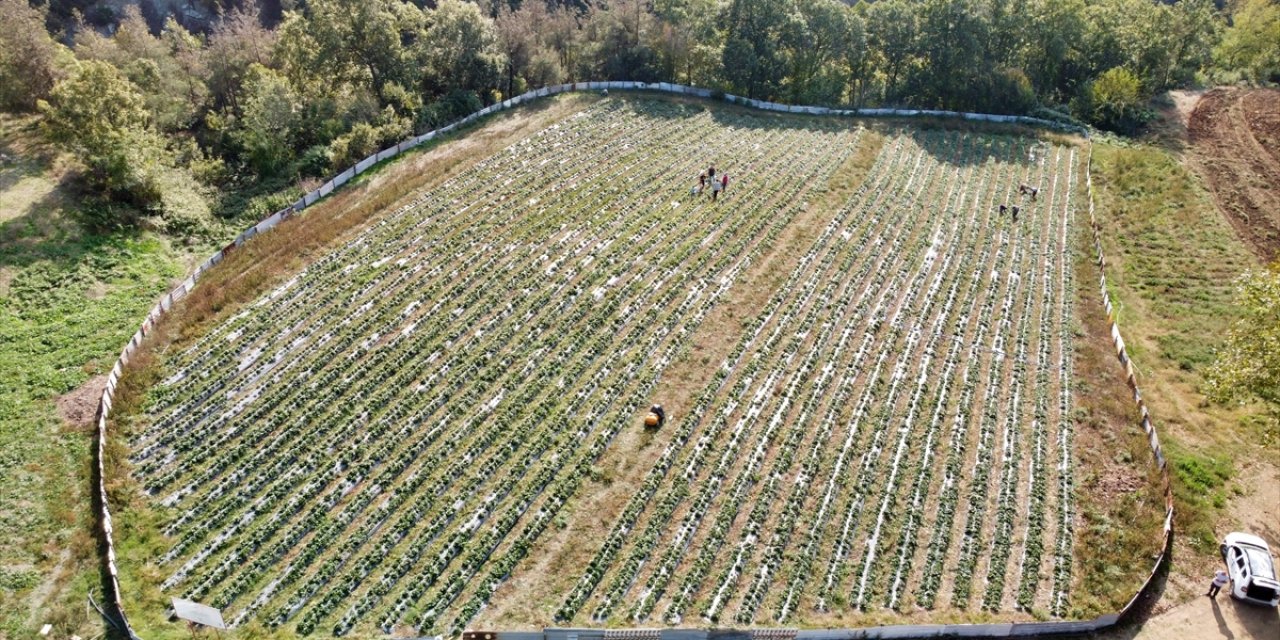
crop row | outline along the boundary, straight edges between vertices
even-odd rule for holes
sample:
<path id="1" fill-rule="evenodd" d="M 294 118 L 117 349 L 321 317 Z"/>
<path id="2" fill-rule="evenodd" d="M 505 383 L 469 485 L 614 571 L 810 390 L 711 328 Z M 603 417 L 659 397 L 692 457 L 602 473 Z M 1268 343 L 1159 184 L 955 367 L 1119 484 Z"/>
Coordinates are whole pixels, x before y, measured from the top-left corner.
<path id="1" fill-rule="evenodd" d="M 778 236 L 850 150 L 857 131 L 835 126 L 763 127 L 747 115 L 736 131 L 678 105 L 603 101 L 594 108 L 508 148 L 390 214 L 165 362 L 171 373 L 150 399 L 151 425 L 134 439 L 134 469 L 168 517 L 164 589 L 214 602 L 239 624 L 253 617 L 308 633 L 323 628 L 339 635 L 373 623 L 386 630 L 406 624 L 426 631 L 467 625 L 579 490 L 587 471 L 640 409 L 664 368 L 681 357 L 699 324 Z M 702 159 L 669 152 L 680 148 L 712 148 L 744 175 L 720 203 L 690 199 L 687 189 Z M 674 109 L 686 118 L 653 112 Z"/>
<path id="2" fill-rule="evenodd" d="M 1070 147 L 1051 148 L 1028 162 L 1028 151 L 1049 145 L 1020 138 L 937 132 L 915 132 L 891 137 L 861 188 L 838 210 L 758 316 L 745 326 L 737 345 L 693 406 L 557 611 L 558 621 L 645 622 L 658 610 L 667 624 L 684 624 L 690 609 L 712 624 L 728 616 L 740 624 L 755 623 L 761 604 L 775 602 L 774 621 L 819 620 L 853 607 L 934 608 L 943 592 L 950 607 L 968 608 L 975 577 L 982 580 L 981 605 L 994 611 L 1006 606 L 1007 583 L 1018 585 L 1011 600 L 1026 609 L 1064 596 L 1070 573 L 1070 442 L 1070 288 L 1069 231 L 1075 155 Z M 1053 541 L 1052 586 L 1042 576 L 1045 537 Z M 1018 198 L 1016 185 L 1026 182 L 1041 186 L 1038 199 Z M 1017 222 L 998 214 L 998 204 L 1018 204 L 1023 212 Z M 1054 449 L 1049 444 L 1052 423 L 1059 425 Z M 1060 523 L 1048 537 L 1044 522 Z"/>

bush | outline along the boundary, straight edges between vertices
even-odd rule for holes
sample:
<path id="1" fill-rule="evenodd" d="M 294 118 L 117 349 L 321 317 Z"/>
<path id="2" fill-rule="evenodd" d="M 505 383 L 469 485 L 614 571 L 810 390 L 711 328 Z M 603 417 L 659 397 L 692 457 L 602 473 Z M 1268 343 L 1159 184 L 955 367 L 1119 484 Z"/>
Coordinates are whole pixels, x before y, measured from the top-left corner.
<path id="1" fill-rule="evenodd" d="M 329 146 L 320 144 L 308 147 L 301 156 L 297 164 L 298 174 L 303 177 L 313 177 L 322 178 L 327 176 L 330 172 L 330 157 Z"/>
<path id="2" fill-rule="evenodd" d="M 347 167 L 355 164 L 366 157 L 379 150 L 378 143 L 380 137 L 377 128 L 370 124 L 362 122 L 357 124 L 347 133 L 334 140 L 328 147 L 329 166 L 336 171 L 340 171 Z"/>
<path id="3" fill-rule="evenodd" d="M 276 212 L 289 206 L 299 199 L 304 192 L 295 186 L 284 190 L 255 197 L 249 200 L 244 210 L 237 216 L 243 220 L 253 222 L 261 220 Z"/>
<path id="4" fill-rule="evenodd" d="M 1127 135 L 1135 133 L 1154 118 L 1154 113 L 1145 106 L 1146 98 L 1143 93 L 1141 81 L 1136 74 L 1123 67 L 1115 67 L 1103 73 L 1086 85 L 1080 97 L 1073 106 L 1073 110 L 1082 117 L 1098 127 Z"/>
<path id="5" fill-rule="evenodd" d="M 71 54 L 51 40 L 44 28 L 44 12 L 30 6 L 25 0 L 0 0 L 0 24 L 5 25 L 0 31 L 0 108 L 12 110 L 31 111 L 36 109 L 38 100 L 46 99 L 62 75 L 61 66 L 67 63 Z"/>
<path id="6" fill-rule="evenodd" d="M 451 92 L 435 102 L 423 108 L 417 120 L 417 130 L 422 133 L 448 124 L 484 108 L 480 99 L 474 92 L 457 90 Z"/>

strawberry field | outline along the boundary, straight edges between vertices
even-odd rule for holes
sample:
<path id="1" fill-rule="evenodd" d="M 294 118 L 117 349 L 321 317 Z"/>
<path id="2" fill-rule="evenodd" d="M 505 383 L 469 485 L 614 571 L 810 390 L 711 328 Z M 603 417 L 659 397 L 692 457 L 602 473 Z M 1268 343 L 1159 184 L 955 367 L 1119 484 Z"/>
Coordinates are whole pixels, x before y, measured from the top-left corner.
<path id="1" fill-rule="evenodd" d="M 162 517 L 167 551 L 156 560 L 163 592 L 219 606 L 229 622 L 288 626 L 302 633 L 446 633 L 498 619 L 531 625 L 806 625 L 874 610 L 1066 613 L 1072 580 L 1072 278 L 1070 249 L 1082 162 L 1076 149 L 1016 135 L 884 127 L 866 176 L 830 207 L 831 181 L 873 134 L 851 121 L 763 115 L 662 101 L 606 99 L 501 151 L 380 219 L 164 362 L 165 378 L 149 395 L 146 422 L 131 440 L 133 473 Z M 626 456 L 646 410 L 677 365 L 705 373 L 650 441 L 642 464 L 613 482 L 617 508 L 589 509 L 601 461 Z M 719 323 L 717 312 L 745 294 L 746 282 L 775 282 L 746 316 Z M 732 176 L 718 203 L 689 191 L 711 161 Z M 568 549 L 584 557 L 526 592 L 542 560 Z M 600 523 L 600 536 L 570 537 L 584 518 Z M 693 345 L 709 335 L 726 345 L 695 358 Z M 1022 207 L 1016 223 L 997 209 L 1004 202 Z M 1035 201 L 1017 194 L 1022 182 L 1040 187 Z M 785 238 L 803 238 L 794 253 L 778 251 Z"/>

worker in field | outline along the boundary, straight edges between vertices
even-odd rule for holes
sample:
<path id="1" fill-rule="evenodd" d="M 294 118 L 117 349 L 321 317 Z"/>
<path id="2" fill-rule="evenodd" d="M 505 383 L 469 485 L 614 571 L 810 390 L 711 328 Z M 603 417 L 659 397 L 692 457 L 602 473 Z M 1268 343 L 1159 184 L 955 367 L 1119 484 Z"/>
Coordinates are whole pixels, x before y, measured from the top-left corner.
<path id="1" fill-rule="evenodd" d="M 661 428 L 665 423 L 665 412 L 660 404 L 653 404 L 645 419 L 645 425 L 649 428 Z"/>
<path id="2" fill-rule="evenodd" d="M 1007 204 L 999 204 L 999 213 L 1001 217 L 1005 216 L 1008 212 L 1008 208 Z"/>
<path id="3" fill-rule="evenodd" d="M 712 198 L 713 202 L 717 200 L 719 192 L 722 190 L 723 186 L 720 180 L 716 175 L 714 167 L 711 167 L 708 172 L 708 181 L 710 185 Z"/>
<path id="4" fill-rule="evenodd" d="M 720 183 L 721 181 L 721 190 L 727 192 L 727 187 L 729 180 L 727 173 L 722 173 Z"/>
<path id="5" fill-rule="evenodd" d="M 1012 222 L 1016 223 L 1018 219 L 1019 212 L 1019 208 L 1016 204 L 1011 207 L 1011 212 Z"/>

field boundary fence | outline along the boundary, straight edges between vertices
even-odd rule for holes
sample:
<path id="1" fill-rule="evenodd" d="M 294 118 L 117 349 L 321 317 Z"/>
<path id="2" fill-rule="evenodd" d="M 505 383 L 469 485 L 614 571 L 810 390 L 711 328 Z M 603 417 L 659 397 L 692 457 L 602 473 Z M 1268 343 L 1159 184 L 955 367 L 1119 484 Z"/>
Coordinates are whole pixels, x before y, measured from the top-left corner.
<path id="1" fill-rule="evenodd" d="M 193 290 L 203 274 L 217 266 L 226 256 L 260 233 L 268 232 L 376 165 L 494 114 L 543 98 L 571 92 L 648 91 L 715 100 L 776 113 L 865 118 L 937 118 L 1022 125 L 1090 136 L 1084 127 L 1034 117 L 916 109 L 845 109 L 772 103 L 680 84 L 621 81 L 591 81 L 543 87 L 491 105 L 437 129 L 407 139 L 364 158 L 289 205 L 241 232 L 236 238 L 196 267 L 195 271 L 154 305 L 123 349 L 108 376 L 96 413 L 96 490 L 105 554 L 104 562 L 109 581 L 108 607 L 113 610 L 120 629 L 132 640 L 141 640 L 129 623 L 120 588 L 113 536 L 113 522 L 107 498 L 104 460 L 109 419 L 117 387 L 130 360 L 169 310 Z M 646 640 L 841 640 L 857 638 L 1020 637 L 1082 634 L 1109 628 L 1130 616 L 1141 599 L 1152 591 L 1171 548 L 1173 507 L 1164 456 L 1147 408 L 1138 389 L 1134 371 L 1118 327 L 1103 273 L 1100 288 L 1118 358 L 1123 366 L 1161 475 L 1167 504 L 1162 551 L 1151 574 L 1131 601 L 1119 613 L 1103 615 L 1094 620 L 973 625 L 903 625 L 837 630 L 812 630 L 762 629 L 749 631 L 673 629 L 663 630 L 546 629 L 540 632 L 495 632 L 499 640 L 628 640 L 631 632 Z M 1100 272 L 1104 266 L 1100 227 L 1095 218 L 1091 173 L 1086 169 L 1090 219 Z M 1089 168 L 1093 159 L 1090 146 Z"/>

